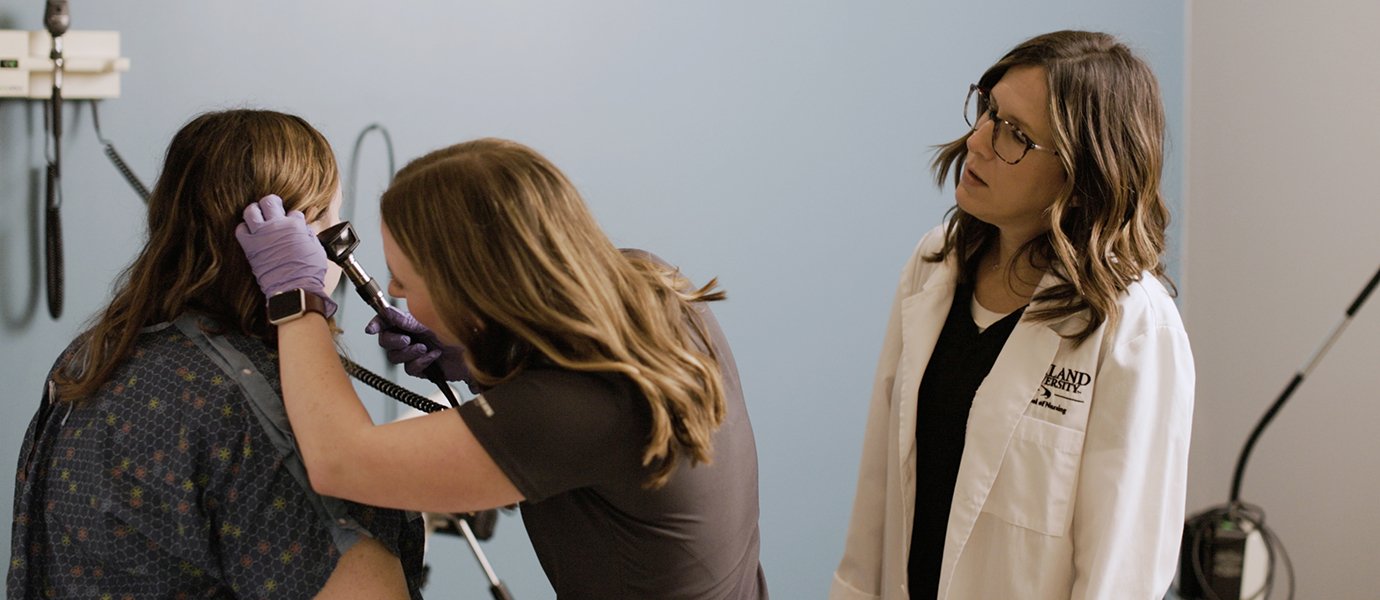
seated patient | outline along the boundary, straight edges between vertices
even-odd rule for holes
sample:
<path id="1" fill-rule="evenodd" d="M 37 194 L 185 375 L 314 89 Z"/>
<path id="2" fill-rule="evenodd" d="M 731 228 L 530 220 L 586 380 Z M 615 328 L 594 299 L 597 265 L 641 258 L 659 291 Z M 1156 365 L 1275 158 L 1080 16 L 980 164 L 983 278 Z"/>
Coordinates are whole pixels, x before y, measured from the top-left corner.
<path id="1" fill-rule="evenodd" d="M 267 322 L 265 302 L 233 233 L 244 206 L 271 192 L 280 195 L 288 210 L 299 210 L 317 231 L 337 222 L 340 199 L 338 169 L 325 137 L 300 118 L 270 111 L 232 110 L 198 116 L 175 134 L 148 206 L 148 243 L 122 277 L 110 304 L 58 359 L 45 384 L 43 403 L 29 427 L 19 455 L 8 598 L 420 598 L 422 526 L 416 515 L 354 504 L 312 493 L 280 399 L 274 327 Z M 325 277 L 329 290 L 339 278 L 338 270 Z"/>

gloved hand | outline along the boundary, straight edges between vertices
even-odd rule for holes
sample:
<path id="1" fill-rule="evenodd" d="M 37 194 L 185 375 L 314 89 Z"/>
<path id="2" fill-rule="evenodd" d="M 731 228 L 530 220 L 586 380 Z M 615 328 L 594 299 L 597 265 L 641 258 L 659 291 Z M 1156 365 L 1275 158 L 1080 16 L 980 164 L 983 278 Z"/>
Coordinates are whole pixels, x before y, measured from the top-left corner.
<path id="1" fill-rule="evenodd" d="M 327 299 L 330 312 L 334 312 L 334 307 L 324 289 L 324 280 L 328 263 L 323 247 L 307 226 L 303 213 L 299 211 L 285 212 L 281 198 L 276 195 L 268 195 L 245 208 L 243 214 L 244 222 L 237 226 L 235 236 L 245 253 L 261 290 L 267 298 L 284 291 L 301 288 Z"/>
<path id="2" fill-rule="evenodd" d="M 365 328 L 365 333 L 378 335 L 378 343 L 386 352 L 387 359 L 394 364 L 403 364 L 406 372 L 411 376 L 426 377 L 423 373 L 433 363 L 439 364 L 442 376 L 448 381 L 464 381 L 469 384 L 472 378 L 464 359 L 464 347 L 444 345 L 433 332 L 413 318 L 410 314 L 389 306 L 384 313 L 374 317 Z"/>

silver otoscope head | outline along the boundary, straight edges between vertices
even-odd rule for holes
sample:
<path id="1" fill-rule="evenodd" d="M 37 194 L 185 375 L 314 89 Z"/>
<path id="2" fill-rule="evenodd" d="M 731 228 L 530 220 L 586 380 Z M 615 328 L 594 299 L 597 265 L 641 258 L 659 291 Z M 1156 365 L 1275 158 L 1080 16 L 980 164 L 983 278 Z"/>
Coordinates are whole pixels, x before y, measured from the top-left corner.
<path id="1" fill-rule="evenodd" d="M 323 231 L 317 237 L 324 248 L 328 259 L 340 266 L 343 272 L 352 283 L 363 300 L 377 312 L 382 314 L 389 305 L 379 285 L 367 275 L 353 256 L 353 252 L 360 242 L 355 231 L 348 221 L 342 222 Z"/>

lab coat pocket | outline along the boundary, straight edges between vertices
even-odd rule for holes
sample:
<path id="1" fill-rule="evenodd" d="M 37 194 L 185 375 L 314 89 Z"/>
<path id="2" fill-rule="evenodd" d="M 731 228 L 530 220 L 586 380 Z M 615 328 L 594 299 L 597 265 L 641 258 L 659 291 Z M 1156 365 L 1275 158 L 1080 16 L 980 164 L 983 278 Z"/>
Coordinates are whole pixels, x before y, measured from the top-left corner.
<path id="1" fill-rule="evenodd" d="M 1085 433 L 1024 415 L 1017 425 L 989 495 L 982 510 L 1011 524 L 1053 536 L 1065 536 L 1068 531 L 1074 490 Z"/>

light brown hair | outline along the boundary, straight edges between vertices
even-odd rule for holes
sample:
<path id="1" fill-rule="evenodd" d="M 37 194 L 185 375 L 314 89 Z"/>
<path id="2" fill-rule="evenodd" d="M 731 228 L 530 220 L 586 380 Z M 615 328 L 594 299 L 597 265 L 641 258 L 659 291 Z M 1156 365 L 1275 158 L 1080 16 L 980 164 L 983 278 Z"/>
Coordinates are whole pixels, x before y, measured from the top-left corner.
<path id="1" fill-rule="evenodd" d="M 175 319 L 184 312 L 195 311 L 209 316 L 228 331 L 268 339 L 273 333 L 266 316 L 265 301 L 234 234 L 245 206 L 271 193 L 283 198 L 285 210 L 302 210 L 310 222 L 327 210 L 339 184 L 338 168 L 328 141 L 302 118 L 272 111 L 239 109 L 201 114 L 182 127 L 174 136 L 168 148 L 162 172 L 148 200 L 147 241 L 139 255 L 117 280 L 112 301 L 84 332 L 55 377 L 60 398 L 72 400 L 92 396 L 127 357 L 141 327 Z"/>
<path id="2" fill-rule="evenodd" d="M 516 376 L 536 360 L 547 360 L 570 370 L 619 374 L 634 383 L 648 404 L 651 428 L 641 461 L 653 471 L 645 485 L 652 488 L 664 485 L 682 457 L 701 464 L 712 459 L 712 434 L 724 419 L 725 397 L 718 360 L 692 303 L 722 299 L 714 281 L 696 290 L 679 272 L 642 254 L 624 254 L 610 242 L 565 174 L 534 150 L 509 140 L 480 139 L 432 152 L 405 167 L 382 197 L 382 220 L 426 283 L 439 316 L 467 349 L 468 365 L 479 383 L 491 386 Z"/>
<path id="3" fill-rule="evenodd" d="M 1169 282 L 1161 260 L 1170 216 L 1161 192 L 1165 119 L 1157 82 L 1149 67 L 1113 36 L 1098 32 L 1060 31 L 1037 36 L 1015 47 L 984 73 L 976 85 L 989 91 L 1013 66 L 1037 66 L 1045 69 L 1049 96 L 1049 115 L 1060 160 L 1067 176 L 1049 211 L 1049 232 L 1032 239 L 1018 256 L 1037 257 L 1049 265 L 1062 282 L 1039 293 L 1033 300 L 1029 314 L 1037 320 L 1050 321 L 1087 310 L 1088 323 L 1069 336 L 1080 344 L 1106 320 L 1117 320 L 1117 297 L 1146 272 Z M 944 247 L 926 260 L 938 261 L 954 252 L 960 266 L 960 277 L 971 278 L 973 264 L 996 238 L 996 227 L 978 220 L 955 205 L 948 222 Z M 956 184 L 967 155 L 966 141 L 969 135 L 939 147 L 931 167 L 940 186 L 952 171 Z"/>

